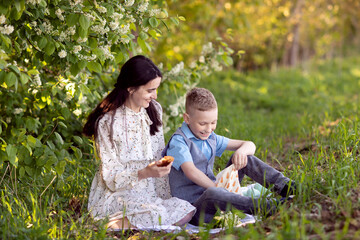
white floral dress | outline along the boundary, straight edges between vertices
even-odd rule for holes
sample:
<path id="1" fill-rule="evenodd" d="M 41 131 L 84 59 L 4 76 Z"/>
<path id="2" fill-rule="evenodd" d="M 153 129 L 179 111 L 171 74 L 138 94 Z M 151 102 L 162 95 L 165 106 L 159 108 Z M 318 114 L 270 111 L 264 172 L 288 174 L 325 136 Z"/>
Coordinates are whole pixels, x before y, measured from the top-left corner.
<path id="1" fill-rule="evenodd" d="M 167 176 L 162 178 L 149 178 L 138 181 L 138 170 L 145 168 L 152 161 L 161 159 L 161 152 L 164 147 L 164 138 L 162 129 L 151 137 L 149 129 L 152 123 L 144 108 L 138 113 L 124 106 L 117 108 L 115 113 L 108 113 L 103 116 L 98 124 L 98 135 L 95 142 L 98 154 L 101 160 L 101 165 L 93 180 L 89 197 L 88 208 L 95 220 L 107 217 L 111 220 L 127 217 L 131 224 L 139 228 L 144 227 L 152 227 L 160 225 L 171 225 L 177 222 L 183 218 L 189 213 L 195 209 L 191 204 L 186 201 L 170 196 L 170 189 Z M 113 122 L 113 140 L 111 143 L 110 131 L 112 120 Z M 162 113 L 160 104 L 153 100 L 160 114 Z"/>

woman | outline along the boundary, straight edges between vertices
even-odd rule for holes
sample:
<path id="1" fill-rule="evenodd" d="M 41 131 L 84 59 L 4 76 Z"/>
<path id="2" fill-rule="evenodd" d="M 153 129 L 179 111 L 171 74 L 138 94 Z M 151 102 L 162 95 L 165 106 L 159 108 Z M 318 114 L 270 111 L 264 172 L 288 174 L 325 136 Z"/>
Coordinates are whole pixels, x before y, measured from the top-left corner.
<path id="1" fill-rule="evenodd" d="M 155 101 L 162 76 L 161 72 L 151 60 L 143 56 L 139 55 L 128 60 L 123 66 L 113 90 L 102 101 L 89 116 L 83 131 L 86 136 L 95 136 L 96 149 L 101 161 L 101 165 L 93 180 L 89 197 L 88 208 L 94 218 L 98 220 L 109 216 L 108 228 L 151 227 L 161 225 L 183 225 L 192 218 L 195 208 L 187 202 L 176 198 L 171 198 L 169 188 L 167 176 L 170 172 L 171 164 L 165 167 L 159 167 L 156 163 L 161 157 L 161 152 L 164 147 L 164 139 L 161 120 L 162 110 L 160 104 Z"/>

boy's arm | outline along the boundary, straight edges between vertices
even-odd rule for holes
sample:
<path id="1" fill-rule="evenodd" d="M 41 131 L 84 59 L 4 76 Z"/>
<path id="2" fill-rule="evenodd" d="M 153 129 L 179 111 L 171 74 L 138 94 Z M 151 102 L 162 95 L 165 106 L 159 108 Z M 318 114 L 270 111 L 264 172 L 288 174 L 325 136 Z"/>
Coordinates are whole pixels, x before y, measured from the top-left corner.
<path id="1" fill-rule="evenodd" d="M 197 168 L 196 167 L 193 162 L 186 162 L 181 165 L 182 172 L 183 171 L 187 178 L 188 178 L 196 184 L 202 187 L 207 188 L 212 187 L 216 187 L 216 184 L 208 177 L 201 171 Z"/>
<path id="2" fill-rule="evenodd" d="M 226 148 L 226 150 L 228 150 L 235 151 L 232 158 L 232 161 L 234 165 L 237 170 L 244 168 L 247 164 L 247 156 L 250 155 L 254 155 L 256 150 L 256 147 L 254 143 L 250 141 L 247 141 L 230 139 Z"/>

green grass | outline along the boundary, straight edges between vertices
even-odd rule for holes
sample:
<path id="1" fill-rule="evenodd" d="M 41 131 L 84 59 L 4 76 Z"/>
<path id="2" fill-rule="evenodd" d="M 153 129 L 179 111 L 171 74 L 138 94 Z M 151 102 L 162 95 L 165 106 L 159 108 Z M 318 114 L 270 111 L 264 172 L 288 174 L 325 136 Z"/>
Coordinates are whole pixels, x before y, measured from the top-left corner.
<path id="1" fill-rule="evenodd" d="M 299 183 L 299 193 L 293 201 L 280 207 L 278 213 L 268 218 L 243 228 L 233 228 L 229 224 L 227 230 L 219 234 L 211 235 L 206 230 L 192 236 L 183 231 L 177 234 L 157 232 L 139 232 L 107 233 L 104 227 L 106 221 L 94 222 L 88 215 L 86 206 L 91 181 L 96 170 L 95 162 L 86 160 L 69 164 L 67 171 L 68 178 L 60 180 L 56 179 L 50 185 L 51 179 L 42 185 L 32 185 L 30 180 L 27 184 L 16 181 L 16 171 L 10 167 L 0 177 L 1 196 L 0 203 L 0 239 L 102 239 L 109 238 L 126 239 L 130 237 L 150 239 L 175 239 L 178 235 L 188 239 L 228 238 L 232 239 L 360 239 L 360 192 L 359 188 L 360 170 L 359 158 L 360 124 L 359 116 L 360 58 L 349 58 L 308 64 L 301 69 L 281 69 L 275 72 L 264 70 L 246 74 L 230 71 L 215 74 L 202 81 L 200 86 L 210 89 L 217 99 L 219 108 L 219 121 L 216 133 L 231 138 L 253 141 L 257 146 L 256 155 Z M 216 170 L 223 168 L 231 153 L 226 153 L 216 161 Z M 252 182 L 246 178 L 245 183 Z"/>

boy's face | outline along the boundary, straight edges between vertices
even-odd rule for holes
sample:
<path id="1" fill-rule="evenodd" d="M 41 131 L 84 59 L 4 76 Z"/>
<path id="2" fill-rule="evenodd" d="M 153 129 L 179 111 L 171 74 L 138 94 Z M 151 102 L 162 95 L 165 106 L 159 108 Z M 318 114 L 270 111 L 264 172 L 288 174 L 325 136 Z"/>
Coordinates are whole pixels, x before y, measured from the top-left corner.
<path id="1" fill-rule="evenodd" d="M 194 135 L 198 138 L 202 140 L 206 140 L 215 129 L 216 129 L 218 113 L 218 110 L 219 109 L 215 108 L 207 111 L 202 111 L 194 109 L 190 109 L 188 113 L 184 113 L 183 118 L 184 116 L 184 120 L 188 125 L 188 126 Z"/>

